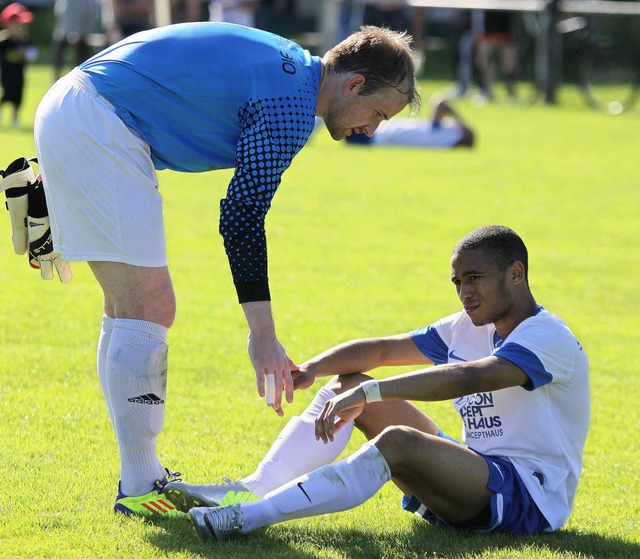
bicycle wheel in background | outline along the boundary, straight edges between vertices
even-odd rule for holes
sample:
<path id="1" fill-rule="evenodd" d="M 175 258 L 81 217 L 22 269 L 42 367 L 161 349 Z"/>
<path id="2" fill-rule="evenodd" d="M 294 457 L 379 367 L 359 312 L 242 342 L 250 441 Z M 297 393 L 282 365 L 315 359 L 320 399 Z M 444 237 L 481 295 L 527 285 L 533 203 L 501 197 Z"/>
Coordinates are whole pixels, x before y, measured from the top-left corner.
<path id="1" fill-rule="evenodd" d="M 620 114 L 634 106 L 640 95 L 640 56 L 632 36 L 625 32 L 627 28 L 623 25 L 608 26 L 590 20 L 588 35 L 582 48 L 578 71 L 579 85 L 587 103 L 594 108 L 612 114 Z"/>

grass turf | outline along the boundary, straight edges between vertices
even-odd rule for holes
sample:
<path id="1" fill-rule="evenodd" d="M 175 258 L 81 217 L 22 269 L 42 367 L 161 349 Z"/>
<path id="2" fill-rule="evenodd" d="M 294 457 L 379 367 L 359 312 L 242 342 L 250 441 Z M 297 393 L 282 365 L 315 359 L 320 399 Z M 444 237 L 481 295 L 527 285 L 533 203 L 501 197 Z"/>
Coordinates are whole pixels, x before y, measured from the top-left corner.
<path id="1" fill-rule="evenodd" d="M 100 394 L 94 362 L 101 309 L 100 293 L 85 264 L 73 264 L 73 283 L 44 282 L 12 251 L 8 213 L 0 211 L 0 412 L 0 557 L 83 558 L 87 557 L 186 558 L 206 557 L 363 558 L 377 557 L 483 559 L 631 558 L 640 556 L 640 418 L 636 401 L 640 385 L 636 368 L 639 257 L 640 180 L 638 176 L 639 110 L 613 118 L 590 110 L 569 89 L 561 91 L 559 105 L 551 107 L 498 103 L 478 108 L 465 100 L 456 105 L 478 131 L 478 146 L 472 151 L 437 152 L 416 149 L 355 147 L 333 142 L 322 132 L 313 138 L 286 173 L 267 221 L 273 303 L 281 341 L 296 362 L 349 338 L 405 332 L 460 308 L 449 280 L 449 256 L 455 241 L 474 227 L 489 223 L 508 224 L 522 235 L 530 250 L 530 282 L 537 301 L 566 319 L 587 350 L 591 363 L 592 423 L 574 512 L 566 527 L 555 534 L 523 538 L 500 535 L 458 534 L 432 527 L 399 510 L 399 494 L 390 484 L 358 510 L 274 526 L 236 542 L 207 547 L 199 544 L 183 521 L 149 521 L 115 518 L 110 510 L 118 478 L 117 448 Z M 261 404 L 254 389 L 254 376 L 245 352 L 246 331 L 218 233 L 217 207 L 231 173 L 223 171 L 191 176 L 162 171 L 160 181 L 165 204 L 169 256 L 178 302 L 178 316 L 170 334 L 170 379 L 166 426 L 157 444 L 164 463 L 196 483 L 249 473 L 291 415 L 303 410 L 315 390 L 298 393 L 281 420 Z M 31 66 L 22 129 L 0 128 L 0 166 L 34 151 L 30 124 L 37 102 L 51 81 L 49 67 Z M 447 432 L 458 433 L 459 423 L 450 403 L 421 404 Z M 424 98 L 445 84 L 424 82 Z M 363 440 L 356 434 L 347 450 L 356 449 Z"/>

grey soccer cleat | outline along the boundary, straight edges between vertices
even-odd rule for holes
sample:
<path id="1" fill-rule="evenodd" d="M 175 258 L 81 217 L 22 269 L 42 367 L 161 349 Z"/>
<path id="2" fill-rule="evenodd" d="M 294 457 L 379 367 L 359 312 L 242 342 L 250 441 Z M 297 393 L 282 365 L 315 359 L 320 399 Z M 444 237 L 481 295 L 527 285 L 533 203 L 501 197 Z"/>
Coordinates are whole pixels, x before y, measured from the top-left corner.
<path id="1" fill-rule="evenodd" d="M 164 492 L 169 501 L 180 511 L 186 512 L 195 507 L 210 507 L 221 506 L 241 502 L 257 501 L 259 498 L 246 486 L 240 482 L 234 482 L 227 478 L 223 478 L 223 483 L 209 484 L 189 484 L 178 481 L 168 483 L 164 488 Z"/>
<path id="2" fill-rule="evenodd" d="M 188 514 L 188 518 L 195 531 L 198 538 L 201 542 L 218 541 L 226 541 L 238 535 L 243 523 L 243 516 L 240 503 L 218 507 L 196 507 L 191 509 Z"/>

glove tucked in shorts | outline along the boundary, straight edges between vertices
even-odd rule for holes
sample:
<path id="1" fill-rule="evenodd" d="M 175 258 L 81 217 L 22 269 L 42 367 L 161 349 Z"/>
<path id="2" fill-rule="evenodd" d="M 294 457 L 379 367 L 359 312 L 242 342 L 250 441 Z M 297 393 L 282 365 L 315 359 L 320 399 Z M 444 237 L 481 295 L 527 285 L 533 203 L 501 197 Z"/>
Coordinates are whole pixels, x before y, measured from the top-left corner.
<path id="1" fill-rule="evenodd" d="M 110 261 L 148 267 L 161 267 L 167 264 L 162 202 L 156 173 L 149 154 L 149 146 L 139 135 L 127 127 L 117 115 L 113 106 L 94 89 L 88 76 L 77 68 L 55 83 L 43 98 L 36 113 L 34 131 L 37 153 L 47 198 L 54 249 L 67 261 Z"/>

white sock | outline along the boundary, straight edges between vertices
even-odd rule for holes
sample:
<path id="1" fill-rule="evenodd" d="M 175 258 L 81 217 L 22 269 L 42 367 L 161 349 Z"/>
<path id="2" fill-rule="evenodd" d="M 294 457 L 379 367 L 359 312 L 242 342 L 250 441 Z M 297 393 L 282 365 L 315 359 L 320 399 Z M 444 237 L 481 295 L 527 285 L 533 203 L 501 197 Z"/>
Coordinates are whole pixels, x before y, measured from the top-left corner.
<path id="1" fill-rule="evenodd" d="M 156 453 L 156 437 L 161 432 L 164 422 L 167 376 L 167 328 L 159 324 L 141 320 L 125 319 L 115 319 L 107 357 L 107 384 L 120 455 L 120 489 L 127 497 L 145 494 L 153 488 L 154 481 L 165 477 L 166 473 Z"/>
<path id="2" fill-rule="evenodd" d="M 353 422 L 343 427 L 334 437 L 334 441 L 327 444 L 315 440 L 315 420 L 323 408 L 325 402 L 337 394 L 331 390 L 323 387 L 318 392 L 310 404 L 299 417 L 295 416 L 290 419 L 254 472 L 241 480 L 246 485 L 259 497 L 263 496 L 297 477 L 334 461 L 342 452 L 350 439 L 354 426 Z"/>
<path id="3" fill-rule="evenodd" d="M 268 494 L 259 501 L 241 504 L 244 522 L 240 532 L 246 533 L 262 527 L 293 519 L 348 510 L 362 504 L 376 493 L 392 477 L 385 459 L 373 443 L 368 442 L 352 455 L 345 459 L 322 467 L 296 479 Z"/>
<path id="4" fill-rule="evenodd" d="M 112 427 L 114 426 L 113 413 L 107 383 L 107 355 L 115 318 L 103 315 L 101 329 L 98 342 L 97 353 L 97 369 L 100 386 L 107 408 Z"/>

